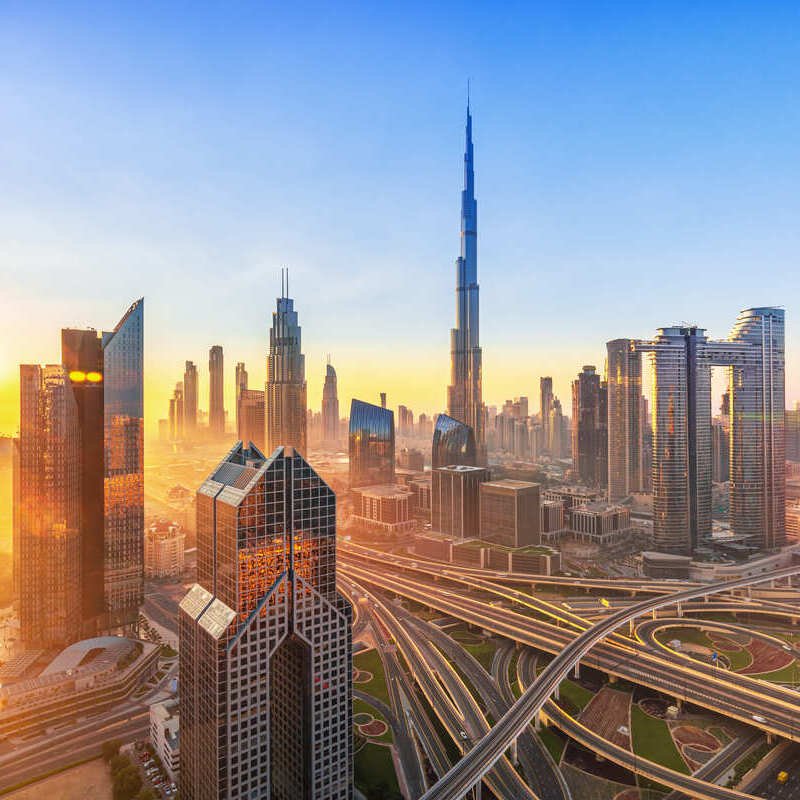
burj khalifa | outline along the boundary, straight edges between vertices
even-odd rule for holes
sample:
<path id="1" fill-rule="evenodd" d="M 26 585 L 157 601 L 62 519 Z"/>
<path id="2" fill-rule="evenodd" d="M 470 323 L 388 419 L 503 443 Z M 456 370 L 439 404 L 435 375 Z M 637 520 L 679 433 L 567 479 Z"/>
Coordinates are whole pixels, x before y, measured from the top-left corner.
<path id="1" fill-rule="evenodd" d="M 472 120 L 468 103 L 467 109 L 466 142 L 464 161 L 464 186 L 461 205 L 461 252 L 456 261 L 456 326 L 451 331 L 451 384 L 448 388 L 448 415 L 474 428 L 478 463 L 486 463 L 484 408 L 482 398 L 482 354 L 479 342 L 479 288 L 477 280 L 477 205 L 475 200 L 472 132 Z"/>

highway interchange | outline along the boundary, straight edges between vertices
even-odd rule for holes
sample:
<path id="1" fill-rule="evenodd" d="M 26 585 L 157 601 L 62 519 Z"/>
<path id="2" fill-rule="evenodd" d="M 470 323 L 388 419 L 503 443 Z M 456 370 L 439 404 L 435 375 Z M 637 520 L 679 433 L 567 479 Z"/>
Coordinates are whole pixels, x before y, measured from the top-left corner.
<path id="1" fill-rule="evenodd" d="M 423 796 L 425 800 L 462 797 L 499 760 L 505 759 L 508 748 L 542 712 L 550 723 L 606 758 L 657 782 L 685 792 L 682 796 L 708 798 L 745 798 L 755 796 L 719 786 L 710 779 L 726 772 L 738 751 L 732 747 L 693 777 L 674 772 L 601 739 L 563 711 L 551 699 L 562 679 L 575 664 L 583 664 L 713 711 L 788 740 L 800 741 L 797 694 L 789 689 L 688 658 L 653 642 L 651 637 L 659 611 L 668 610 L 670 623 L 691 622 L 686 615 L 711 610 L 796 622 L 800 612 L 794 593 L 781 588 L 753 590 L 749 587 L 767 582 L 773 584 L 800 574 L 800 567 L 713 586 L 657 582 L 614 580 L 613 589 L 648 598 L 639 602 L 607 603 L 603 613 L 587 620 L 566 603 L 550 602 L 509 587 L 550 582 L 540 576 L 511 575 L 458 567 L 368 550 L 347 542 L 340 550 L 340 575 L 372 592 L 369 599 L 377 617 L 393 610 L 395 639 L 401 649 L 436 640 L 417 618 L 379 599 L 377 593 L 409 599 L 517 643 L 556 656 L 537 679 L 519 681 L 529 688 L 502 718 L 493 713 L 494 724 L 489 732 Z M 580 588 L 611 589 L 607 580 L 579 579 Z M 443 665 L 430 656 L 422 669 L 436 675 Z M 502 696 L 505 690 L 500 669 L 492 681 Z M 489 696 L 486 687 L 469 674 L 481 697 Z M 745 597 L 733 596 L 736 589 L 745 589 Z M 541 790 L 527 773 L 530 786 Z M 644 641 L 638 632 L 641 627 L 648 638 Z M 525 774 L 522 752 L 518 757 Z"/>

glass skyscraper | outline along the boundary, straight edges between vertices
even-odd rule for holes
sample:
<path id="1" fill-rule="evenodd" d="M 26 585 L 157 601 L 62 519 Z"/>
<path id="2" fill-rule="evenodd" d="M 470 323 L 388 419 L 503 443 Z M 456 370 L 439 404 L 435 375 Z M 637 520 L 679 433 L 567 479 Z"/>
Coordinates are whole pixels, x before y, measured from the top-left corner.
<path id="1" fill-rule="evenodd" d="M 475 195 L 472 133 L 472 119 L 468 105 L 466 127 L 466 142 L 464 158 L 464 188 L 461 195 L 461 252 L 456 261 L 456 326 L 451 331 L 451 380 L 447 395 L 448 415 L 470 426 L 474 432 L 479 463 L 485 463 L 486 455 L 484 408 L 482 397 L 482 353 L 479 342 L 479 288 L 477 280 L 477 205 Z"/>
<path id="2" fill-rule="evenodd" d="M 302 453 L 306 453 L 307 403 L 304 356 L 301 345 L 301 329 L 292 299 L 287 296 L 282 281 L 282 294 L 278 299 L 276 311 L 272 315 L 272 324 L 269 336 L 269 352 L 267 358 L 267 381 L 265 391 L 266 448 L 270 453 L 280 446 L 296 447 Z"/>
<path id="3" fill-rule="evenodd" d="M 610 502 L 618 501 L 635 492 L 641 492 L 645 489 L 643 429 L 645 422 L 643 418 L 642 373 L 641 352 L 636 350 L 635 343 L 629 339 L 617 339 L 607 343 L 608 443 L 608 492 Z"/>
<path id="4" fill-rule="evenodd" d="M 26 645 L 50 648 L 70 643 L 80 638 L 82 626 L 81 563 L 81 476 L 79 412 L 67 370 L 62 366 L 20 365 L 20 394 L 21 406 L 18 456 L 15 465 L 16 522 L 15 562 L 19 601 L 20 636 Z"/>
<path id="5" fill-rule="evenodd" d="M 322 438 L 326 443 L 335 443 L 339 437 L 339 407 L 336 371 L 329 361 L 327 365 L 322 398 Z"/>
<path id="6" fill-rule="evenodd" d="M 607 385 L 601 379 L 594 366 L 586 365 L 572 385 L 572 450 L 573 468 L 580 481 L 590 486 L 605 486 L 607 481 L 608 435 Z"/>
<path id="7" fill-rule="evenodd" d="M 653 464 L 652 471 L 655 544 L 659 550 L 688 554 L 708 543 L 711 535 L 712 435 L 711 406 L 711 367 L 718 366 L 728 368 L 730 403 L 730 521 L 733 532 L 754 549 L 773 549 L 785 543 L 785 480 L 784 441 L 785 389 L 784 310 L 767 307 L 742 310 L 727 340 L 709 340 L 701 328 L 681 326 L 661 329 L 653 342 L 635 342 L 636 350 L 650 353 L 653 370 Z"/>
<path id="8" fill-rule="evenodd" d="M 21 366 L 21 397 L 23 409 L 19 451 L 20 479 L 19 504 L 23 522 L 32 497 L 41 496 L 43 509 L 64 508 L 64 487 L 77 486 L 78 516 L 59 510 L 59 529 L 70 530 L 77 525 L 79 608 L 82 635 L 95 635 L 97 631 L 134 626 L 143 597 L 144 492 L 143 487 L 143 299 L 134 303 L 113 330 L 99 336 L 96 330 L 66 329 L 62 331 L 62 366 L 53 367 Z M 21 568 L 20 592 L 25 592 L 24 582 L 33 579 L 38 565 L 35 560 Z M 41 463 L 45 482 L 31 483 L 36 463 Z M 75 437 L 64 438 L 74 419 Z M 52 490 L 58 494 L 58 500 L 48 499 Z M 58 581 L 48 583 L 58 592 Z M 48 518 L 41 524 L 57 524 Z"/>
<path id="9" fill-rule="evenodd" d="M 198 402 L 198 375 L 196 365 L 191 361 L 186 361 L 183 381 L 184 389 L 184 432 L 187 438 L 191 440 L 195 438 L 197 426 Z"/>
<path id="10" fill-rule="evenodd" d="M 476 466 L 476 445 L 474 432 L 470 426 L 445 414 L 439 414 L 434 428 L 432 444 L 432 468 L 453 465 Z"/>
<path id="11" fill-rule="evenodd" d="M 351 403 L 349 423 L 349 466 L 350 488 L 364 486 L 395 483 L 395 431 L 393 411 L 354 398 Z"/>
<path id="12" fill-rule="evenodd" d="M 143 598 L 144 483 L 143 334 L 144 330 L 143 303 L 142 298 L 132 305 L 113 330 L 102 334 L 104 373 L 103 380 L 104 412 L 104 559 L 105 628 L 135 625 Z"/>
<path id="13" fill-rule="evenodd" d="M 187 800 L 350 800 L 352 796 L 352 704 L 351 605 L 336 589 L 336 500 L 333 492 L 293 448 L 280 448 L 270 457 L 237 444 L 197 491 L 197 581 L 180 604 L 179 623 L 180 641 L 181 797 Z"/>

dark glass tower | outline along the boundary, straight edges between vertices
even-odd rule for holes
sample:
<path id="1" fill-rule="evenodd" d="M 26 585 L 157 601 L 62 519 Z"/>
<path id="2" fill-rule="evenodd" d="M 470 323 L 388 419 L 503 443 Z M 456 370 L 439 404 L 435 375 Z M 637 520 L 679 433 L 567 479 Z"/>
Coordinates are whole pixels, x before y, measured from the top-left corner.
<path id="1" fill-rule="evenodd" d="M 442 466 L 459 465 L 476 466 L 476 445 L 474 433 L 471 427 L 445 414 L 439 414 L 434 428 L 432 444 L 432 468 L 435 469 Z"/>
<path id="2" fill-rule="evenodd" d="M 461 252 L 456 261 L 456 326 L 451 331 L 451 380 L 447 396 L 448 415 L 472 427 L 475 436 L 478 461 L 484 464 L 486 457 L 484 411 L 482 396 L 482 354 L 479 342 L 479 288 L 477 280 L 477 205 L 475 197 L 471 113 L 467 106 L 466 141 L 464 160 L 464 188 L 461 195 Z"/>
<path id="3" fill-rule="evenodd" d="M 181 797 L 187 800 L 350 800 L 352 796 L 352 706 L 351 605 L 336 591 L 336 502 L 334 493 L 293 448 L 280 448 L 269 458 L 238 443 L 197 491 L 198 580 L 180 604 Z"/>
<path id="4" fill-rule="evenodd" d="M 187 439 L 192 440 L 195 438 L 197 425 L 198 401 L 198 375 L 196 365 L 190 361 L 186 361 L 183 384 L 184 394 L 184 406 L 183 417 L 184 432 Z"/>
<path id="5" fill-rule="evenodd" d="M 608 447 L 608 433 L 607 386 L 597 373 L 594 366 L 585 366 L 572 385 L 573 398 L 572 417 L 572 448 L 573 468 L 580 481 L 590 486 L 603 487 L 607 481 Z"/>
<path id="6" fill-rule="evenodd" d="M 395 437 L 394 414 L 391 410 L 355 399 L 352 399 L 349 422 L 349 471 L 351 488 L 370 485 L 391 484 L 395 482 Z"/>

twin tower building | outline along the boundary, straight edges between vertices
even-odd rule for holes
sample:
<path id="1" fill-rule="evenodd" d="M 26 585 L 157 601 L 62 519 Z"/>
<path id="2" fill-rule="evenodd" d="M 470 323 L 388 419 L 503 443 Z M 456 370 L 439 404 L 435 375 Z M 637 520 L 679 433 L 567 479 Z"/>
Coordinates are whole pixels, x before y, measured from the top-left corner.
<path id="1" fill-rule="evenodd" d="M 644 468 L 642 438 L 646 412 L 642 397 L 642 353 L 650 357 L 652 380 L 652 486 L 655 547 L 661 551 L 688 556 L 703 549 L 712 537 L 712 453 L 711 378 L 713 366 L 726 369 L 729 395 L 728 416 L 729 439 L 730 521 L 734 534 L 751 547 L 767 551 L 785 544 L 785 475 L 784 442 L 785 387 L 784 310 L 770 306 L 742 310 L 727 340 L 710 340 L 703 329 L 693 326 L 662 327 L 652 340 L 617 339 L 608 343 L 608 457 L 609 497 L 613 502 L 642 489 Z"/>

